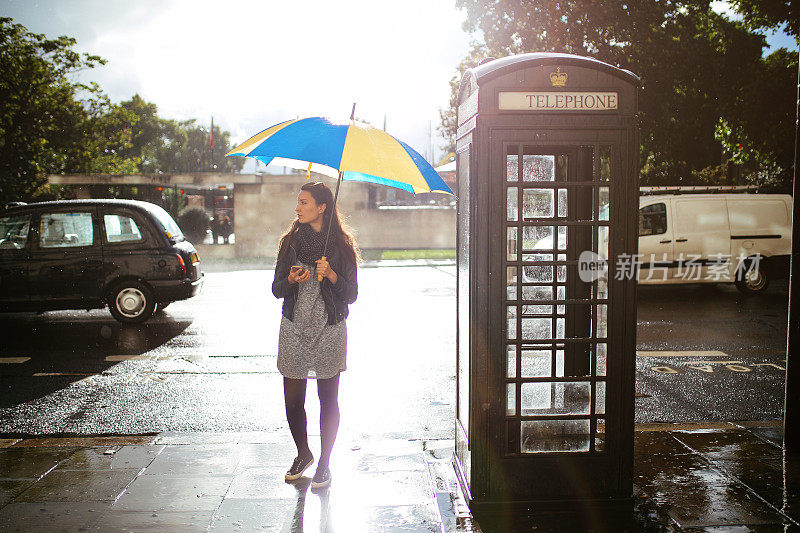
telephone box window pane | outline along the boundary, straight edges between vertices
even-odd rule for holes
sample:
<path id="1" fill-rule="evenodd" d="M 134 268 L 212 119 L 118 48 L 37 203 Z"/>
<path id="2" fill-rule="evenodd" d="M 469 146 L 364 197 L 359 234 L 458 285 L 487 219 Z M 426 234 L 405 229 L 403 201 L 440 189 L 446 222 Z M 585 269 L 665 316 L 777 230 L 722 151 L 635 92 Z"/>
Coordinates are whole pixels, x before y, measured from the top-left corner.
<path id="1" fill-rule="evenodd" d="M 552 189 L 524 189 L 523 194 L 523 219 L 526 220 L 534 218 L 546 218 L 553 217 L 554 209 L 554 203 L 555 191 Z"/>
<path id="2" fill-rule="evenodd" d="M 565 338 L 565 319 L 563 318 L 557 318 L 556 321 L 556 338 L 562 339 Z"/>
<path id="3" fill-rule="evenodd" d="M 568 180 L 567 170 L 568 168 L 568 156 L 563 154 L 558 156 L 557 162 L 556 175 L 556 179 L 561 182 L 564 182 Z"/>
<path id="4" fill-rule="evenodd" d="M 553 266 L 524 266 L 523 269 L 524 277 L 523 282 L 534 282 L 541 283 L 553 281 Z"/>
<path id="5" fill-rule="evenodd" d="M 532 377 L 552 377 L 552 364 L 551 359 L 552 351 L 540 349 L 533 350 L 527 349 L 523 349 L 521 353 L 521 377 L 525 378 Z"/>
<path id="6" fill-rule="evenodd" d="M 507 267 L 507 300 L 517 300 L 517 267 Z"/>
<path id="7" fill-rule="evenodd" d="M 595 436 L 595 452 L 604 452 L 605 436 L 605 420 L 602 419 L 597 421 L 596 431 Z"/>
<path id="8" fill-rule="evenodd" d="M 599 381 L 595 383 L 596 388 L 595 409 L 595 414 L 605 414 L 605 401 L 606 381 Z"/>
<path id="9" fill-rule="evenodd" d="M 566 282 L 567 278 L 567 267 L 565 266 L 559 266 L 557 267 L 558 277 L 558 282 Z"/>
<path id="10" fill-rule="evenodd" d="M 522 338 L 528 340 L 539 340 L 552 338 L 553 329 L 552 328 L 552 319 L 548 318 L 526 318 L 522 317 Z"/>
<path id="11" fill-rule="evenodd" d="M 523 155 L 523 181 L 553 181 L 555 178 L 555 157 L 552 155 Z"/>
<path id="12" fill-rule="evenodd" d="M 506 180 L 514 182 L 518 181 L 518 164 L 519 158 L 517 154 L 518 152 L 518 146 L 510 146 L 508 149 L 506 175 Z"/>
<path id="13" fill-rule="evenodd" d="M 507 306 L 507 338 L 512 340 L 517 338 L 517 310 L 515 306 Z"/>
<path id="14" fill-rule="evenodd" d="M 599 207 L 599 212 L 598 219 L 601 221 L 610 221 L 610 196 L 609 187 L 599 187 L 599 199 L 598 203 Z"/>
<path id="15" fill-rule="evenodd" d="M 558 217 L 567 217 L 568 211 L 568 196 L 567 189 L 558 189 Z"/>
<path id="16" fill-rule="evenodd" d="M 553 226 L 527 226 L 523 228 L 523 249 L 528 250 L 540 250 L 544 251 L 553 249 Z"/>
<path id="17" fill-rule="evenodd" d="M 536 305 L 524 305 L 522 310 L 523 316 L 540 315 L 551 315 L 553 311 L 553 306 L 545 304 L 538 304 Z"/>
<path id="18" fill-rule="evenodd" d="M 553 300 L 553 286 L 523 286 L 522 291 L 522 296 L 524 300 Z"/>
<path id="19" fill-rule="evenodd" d="M 507 230 L 507 261 L 516 261 L 517 255 L 517 244 L 518 242 L 517 237 L 518 233 L 516 227 L 508 227 Z"/>
<path id="20" fill-rule="evenodd" d="M 597 321 L 596 336 L 599 338 L 607 338 L 607 304 L 597 304 Z"/>
<path id="21" fill-rule="evenodd" d="M 551 383 L 542 382 L 538 383 L 521 383 L 521 412 L 522 416 L 539 415 L 588 415 L 590 411 L 590 382 L 561 382 Z"/>
<path id="22" fill-rule="evenodd" d="M 608 260 L 609 234 L 610 228 L 607 226 L 599 226 L 597 229 L 597 250 L 598 256 L 602 259 Z M 606 272 L 607 274 L 607 267 Z"/>
<path id="23" fill-rule="evenodd" d="M 566 250 L 567 246 L 567 227 L 561 225 L 558 229 L 558 250 Z"/>
<path id="24" fill-rule="evenodd" d="M 508 187 L 507 192 L 507 221 L 518 221 L 518 191 L 516 187 Z"/>
<path id="25" fill-rule="evenodd" d="M 601 181 L 610 181 L 612 169 L 611 162 L 612 147 L 609 145 L 605 145 L 600 147 L 600 152 L 599 156 L 600 160 L 600 177 Z"/>
<path id="26" fill-rule="evenodd" d="M 607 343 L 597 343 L 596 348 L 596 376 L 606 376 L 607 352 Z"/>
<path id="27" fill-rule="evenodd" d="M 530 253 L 524 253 L 522 259 L 525 262 L 553 262 L 553 254 L 546 254 L 536 253 L 534 254 Z"/>
<path id="28" fill-rule="evenodd" d="M 600 277 L 597 281 L 597 299 L 608 299 L 608 279 Z"/>
<path id="29" fill-rule="evenodd" d="M 584 452 L 589 451 L 590 435 L 590 425 L 589 420 L 539 420 L 535 421 L 521 421 L 521 453 L 577 452 Z"/>
<path id="30" fill-rule="evenodd" d="M 557 299 L 560 300 L 564 300 L 566 299 L 565 290 L 565 286 L 560 284 L 557 288 Z"/>
<path id="31" fill-rule="evenodd" d="M 515 345 L 508 345 L 507 348 L 507 378 L 516 378 L 516 365 L 517 349 Z"/>
<path id="32" fill-rule="evenodd" d="M 516 412 L 516 385 L 512 383 L 507 384 L 507 415 L 514 415 Z"/>
<path id="33" fill-rule="evenodd" d="M 564 369 L 564 352 L 563 348 L 556 351 L 556 377 L 564 377 L 565 374 Z"/>
<path id="34" fill-rule="evenodd" d="M 523 416 L 530 415 L 551 414 L 553 406 L 552 389 L 553 383 L 521 383 L 521 413 Z"/>

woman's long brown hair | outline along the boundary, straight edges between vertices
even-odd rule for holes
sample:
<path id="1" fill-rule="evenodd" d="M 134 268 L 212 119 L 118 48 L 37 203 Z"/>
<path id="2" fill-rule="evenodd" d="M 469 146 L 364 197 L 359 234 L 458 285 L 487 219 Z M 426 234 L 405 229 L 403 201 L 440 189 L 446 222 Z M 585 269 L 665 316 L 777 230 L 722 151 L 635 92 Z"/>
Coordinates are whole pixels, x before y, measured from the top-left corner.
<path id="1" fill-rule="evenodd" d="M 332 222 L 330 238 L 332 244 L 338 247 L 345 253 L 357 264 L 361 261 L 360 250 L 350 228 L 341 221 L 338 206 L 332 209 L 334 198 L 331 190 L 322 182 L 305 183 L 301 188 L 301 191 L 306 191 L 310 193 L 318 205 L 325 204 L 327 208 L 323 214 L 323 222 L 322 231 L 328 231 L 328 225 Z M 280 239 L 278 261 L 283 257 L 300 225 L 296 218 Z"/>

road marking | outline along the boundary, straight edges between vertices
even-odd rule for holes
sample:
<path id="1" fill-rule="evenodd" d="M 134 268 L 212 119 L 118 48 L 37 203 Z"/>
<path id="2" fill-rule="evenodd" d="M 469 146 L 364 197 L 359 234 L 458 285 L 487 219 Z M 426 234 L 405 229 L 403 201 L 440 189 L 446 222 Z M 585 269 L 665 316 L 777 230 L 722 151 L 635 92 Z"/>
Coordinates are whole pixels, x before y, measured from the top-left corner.
<path id="1" fill-rule="evenodd" d="M 105 361 L 114 362 L 124 361 L 129 360 L 149 360 L 153 357 L 146 355 L 110 355 L 105 358 Z"/>
<path id="2" fill-rule="evenodd" d="M 732 360 L 728 361 L 722 360 L 706 360 L 704 361 L 688 361 L 684 364 L 691 365 L 697 365 L 724 364 L 739 364 L 743 362 L 739 360 Z"/>
<path id="3" fill-rule="evenodd" d="M 16 364 L 23 363 L 31 359 L 30 357 L 0 357 L 0 363 L 5 364 Z"/>
<path id="4" fill-rule="evenodd" d="M 644 350 L 636 352 L 639 357 L 693 357 L 697 358 L 712 357 L 726 357 L 729 355 L 720 351 L 647 351 Z"/>
<path id="5" fill-rule="evenodd" d="M 34 373 L 33 376 L 35 377 L 58 376 L 90 376 L 94 374 L 90 373 L 72 373 L 56 372 L 51 373 Z"/>

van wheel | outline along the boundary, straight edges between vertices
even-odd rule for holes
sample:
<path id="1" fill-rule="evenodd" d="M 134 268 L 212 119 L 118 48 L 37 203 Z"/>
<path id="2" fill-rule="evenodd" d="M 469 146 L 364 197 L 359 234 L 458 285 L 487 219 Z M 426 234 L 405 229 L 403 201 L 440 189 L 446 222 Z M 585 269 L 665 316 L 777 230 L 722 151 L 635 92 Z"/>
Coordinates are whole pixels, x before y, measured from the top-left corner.
<path id="1" fill-rule="evenodd" d="M 752 260 L 746 259 L 740 266 L 736 274 L 735 286 L 742 292 L 746 294 L 754 294 L 762 292 L 768 287 L 770 281 L 765 269 L 765 265 L 761 264 L 756 268 L 752 268 Z"/>
<path id="2" fill-rule="evenodd" d="M 113 317 L 117 320 L 124 323 L 140 323 L 145 321 L 153 314 L 156 305 L 155 300 L 149 287 L 142 283 L 135 281 L 127 281 L 116 285 L 110 292 L 108 298 L 109 309 Z"/>

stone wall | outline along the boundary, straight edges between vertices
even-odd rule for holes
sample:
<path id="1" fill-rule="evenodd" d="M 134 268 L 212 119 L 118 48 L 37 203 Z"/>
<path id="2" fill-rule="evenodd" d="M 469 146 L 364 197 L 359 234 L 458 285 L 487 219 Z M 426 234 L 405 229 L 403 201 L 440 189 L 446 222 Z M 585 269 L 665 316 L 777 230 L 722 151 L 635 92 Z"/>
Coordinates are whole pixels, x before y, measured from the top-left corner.
<path id="1" fill-rule="evenodd" d="M 455 248 L 455 210 L 438 208 L 388 209 L 368 208 L 368 185 L 358 182 L 342 182 L 338 203 L 340 212 L 353 230 L 361 249 L 408 249 Z M 289 226 L 294 218 L 299 189 L 306 180 L 304 176 L 264 176 L 261 184 L 235 184 L 234 218 L 235 222 L 236 257 L 272 257 L 276 255 L 279 238 Z M 330 179 L 325 181 L 333 190 L 336 181 Z"/>

